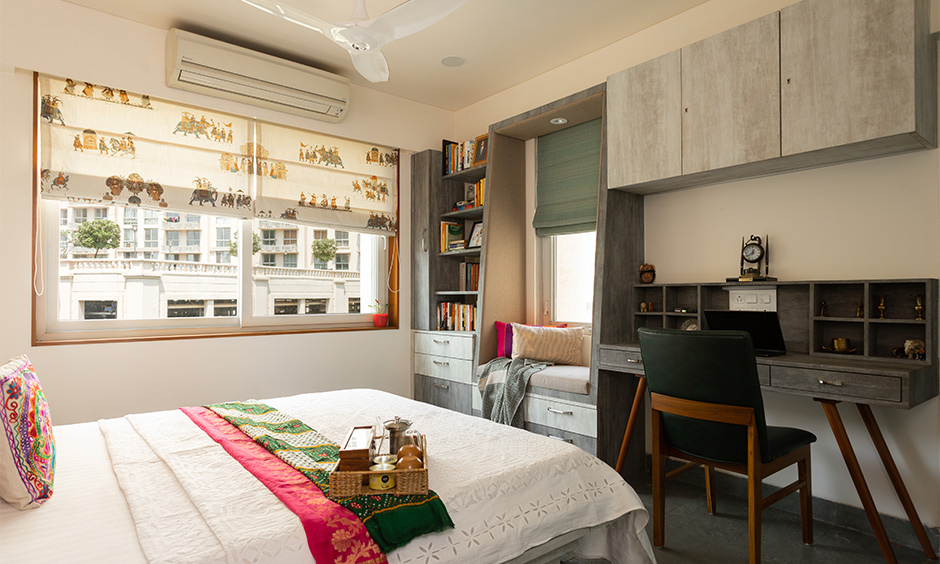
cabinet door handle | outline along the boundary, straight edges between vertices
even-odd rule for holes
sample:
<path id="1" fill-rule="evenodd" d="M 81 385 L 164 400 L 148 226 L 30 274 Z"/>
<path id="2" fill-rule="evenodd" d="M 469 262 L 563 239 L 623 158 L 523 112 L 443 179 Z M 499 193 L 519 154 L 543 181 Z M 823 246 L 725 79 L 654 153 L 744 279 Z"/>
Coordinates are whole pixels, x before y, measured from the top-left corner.
<path id="1" fill-rule="evenodd" d="M 449 385 L 436 383 L 433 383 L 434 386 L 440 388 L 445 389 L 449 389 Z"/>
<path id="2" fill-rule="evenodd" d="M 827 381 L 822 379 L 818 379 L 818 383 L 821 385 L 827 385 L 831 386 L 842 387 L 843 383 L 840 381 Z"/>
<path id="3" fill-rule="evenodd" d="M 565 411 L 559 410 L 548 406 L 547 410 L 552 413 L 563 415 L 573 415 L 573 411 Z"/>
<path id="4" fill-rule="evenodd" d="M 433 342 L 437 344 L 449 344 L 449 340 L 447 339 L 433 339 Z"/>
<path id="5" fill-rule="evenodd" d="M 635 359 L 630 358 L 626 359 L 626 362 L 631 363 L 640 364 L 642 361 L 639 359 Z"/>
<path id="6" fill-rule="evenodd" d="M 449 362 L 445 361 L 432 360 L 434 361 L 432 361 L 435 365 L 444 366 L 449 366 Z"/>
<path id="7" fill-rule="evenodd" d="M 549 434 L 548 437 L 552 439 L 558 440 L 569 443 L 573 443 L 573 439 L 568 439 L 558 436 Z"/>

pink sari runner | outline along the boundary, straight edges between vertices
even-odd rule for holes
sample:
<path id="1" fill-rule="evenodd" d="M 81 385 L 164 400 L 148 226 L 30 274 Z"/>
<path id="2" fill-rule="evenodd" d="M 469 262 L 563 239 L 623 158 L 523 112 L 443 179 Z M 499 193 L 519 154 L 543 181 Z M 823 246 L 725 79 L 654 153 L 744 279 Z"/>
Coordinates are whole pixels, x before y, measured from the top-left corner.
<path id="1" fill-rule="evenodd" d="M 311 552 L 318 564 L 387 564 L 387 559 L 369 535 L 363 523 L 349 510 L 330 500 L 303 474 L 278 458 L 228 422 L 207 408 L 201 407 L 182 407 L 182 411 L 196 424 L 269 489 L 290 509 L 301 519 Z"/>

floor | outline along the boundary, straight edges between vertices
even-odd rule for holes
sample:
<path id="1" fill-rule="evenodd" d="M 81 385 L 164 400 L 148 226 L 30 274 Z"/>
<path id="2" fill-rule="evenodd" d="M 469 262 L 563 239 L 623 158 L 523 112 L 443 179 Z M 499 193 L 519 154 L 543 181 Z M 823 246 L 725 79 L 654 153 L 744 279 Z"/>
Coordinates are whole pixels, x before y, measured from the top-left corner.
<path id="1" fill-rule="evenodd" d="M 705 496 L 703 487 L 672 480 L 667 487 L 666 504 L 665 547 L 653 550 L 659 564 L 717 564 L 746 563 L 748 558 L 746 500 L 718 493 L 717 514 L 713 516 L 708 514 L 705 507 Z M 866 534 L 818 521 L 814 522 L 814 545 L 802 545 L 799 515 L 771 507 L 763 511 L 762 560 L 763 564 L 884 564 L 885 560 L 872 533 Z M 895 545 L 895 553 L 900 564 L 937 564 L 936 560 L 928 560 L 922 551 Z M 633 484 L 652 517 L 651 482 Z M 652 521 L 646 529 L 652 540 Z"/>

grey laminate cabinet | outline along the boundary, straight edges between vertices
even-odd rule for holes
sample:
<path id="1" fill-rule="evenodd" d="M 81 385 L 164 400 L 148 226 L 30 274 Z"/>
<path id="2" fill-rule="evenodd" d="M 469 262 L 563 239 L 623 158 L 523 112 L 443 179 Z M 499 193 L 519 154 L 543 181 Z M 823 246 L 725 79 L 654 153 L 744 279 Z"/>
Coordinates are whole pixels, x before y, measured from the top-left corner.
<path id="1" fill-rule="evenodd" d="M 682 175 L 682 123 L 681 56 L 677 50 L 608 77 L 607 116 L 609 154 L 617 156 L 608 161 L 609 185 L 614 186 L 625 186 Z"/>
<path id="2" fill-rule="evenodd" d="M 935 92 L 937 77 L 936 47 L 929 41 L 929 8 L 927 0 L 804 0 L 781 10 L 781 69 L 782 155 L 788 155 L 893 137 L 898 147 L 920 148 L 926 144 L 937 145 L 937 110 Z"/>
<path id="3" fill-rule="evenodd" d="M 771 14 L 685 47 L 681 50 L 682 142 L 682 174 L 691 174 L 780 157 L 779 56 L 779 12 Z"/>

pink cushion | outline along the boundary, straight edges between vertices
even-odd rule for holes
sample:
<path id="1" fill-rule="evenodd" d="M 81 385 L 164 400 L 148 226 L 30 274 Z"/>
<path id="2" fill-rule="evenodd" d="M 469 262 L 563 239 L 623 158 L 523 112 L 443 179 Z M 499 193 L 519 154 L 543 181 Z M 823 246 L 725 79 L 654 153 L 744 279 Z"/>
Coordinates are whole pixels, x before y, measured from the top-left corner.
<path id="1" fill-rule="evenodd" d="M 36 508 L 52 496 L 55 461 L 55 446 L 49 409 L 39 381 L 31 364 L 26 356 L 18 356 L 0 367 L 0 414 L 5 441 L 0 441 L 0 497 L 18 509 Z"/>

